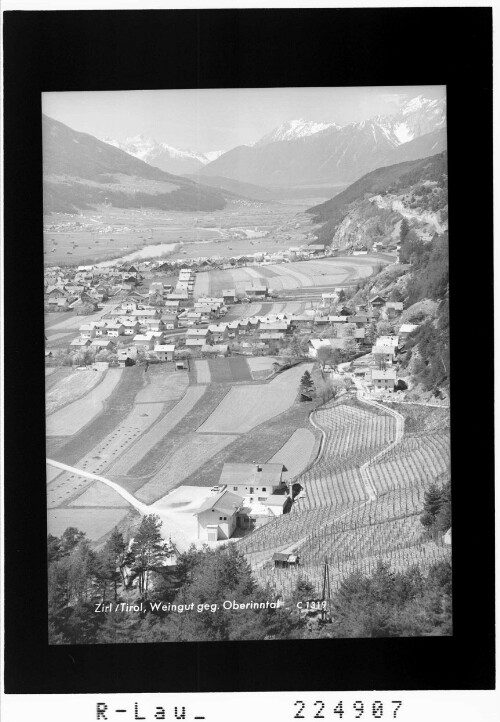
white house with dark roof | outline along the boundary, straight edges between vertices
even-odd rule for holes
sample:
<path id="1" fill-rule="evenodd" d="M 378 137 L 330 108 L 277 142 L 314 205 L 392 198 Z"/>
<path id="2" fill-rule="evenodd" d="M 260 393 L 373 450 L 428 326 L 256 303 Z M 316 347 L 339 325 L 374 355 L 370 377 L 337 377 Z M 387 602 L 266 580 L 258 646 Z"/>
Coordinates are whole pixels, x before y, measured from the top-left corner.
<path id="1" fill-rule="evenodd" d="M 249 463 L 225 463 L 223 467 L 219 481 L 219 485 L 226 485 L 229 490 L 245 498 L 245 503 L 263 502 L 277 491 L 283 489 L 286 485 L 282 478 L 284 467 L 281 463 L 265 463 L 261 464 Z"/>
<path id="2" fill-rule="evenodd" d="M 394 386 L 396 382 L 396 369 L 389 369 L 385 370 L 372 370 L 372 384 L 375 390 L 393 390 Z"/>
<path id="3" fill-rule="evenodd" d="M 232 535 L 237 525 L 237 517 L 238 511 L 243 507 L 243 498 L 239 495 L 226 489 L 217 494 L 206 499 L 195 514 L 198 522 L 198 539 L 206 541 L 215 541 L 229 539 Z"/>
<path id="4" fill-rule="evenodd" d="M 154 352 L 158 357 L 162 361 L 173 361 L 174 354 L 175 350 L 175 344 L 159 344 L 154 346 Z"/>
<path id="5" fill-rule="evenodd" d="M 402 341 L 406 341 L 409 335 L 419 328 L 419 325 L 415 324 L 402 324 L 399 329 L 398 334 Z"/>

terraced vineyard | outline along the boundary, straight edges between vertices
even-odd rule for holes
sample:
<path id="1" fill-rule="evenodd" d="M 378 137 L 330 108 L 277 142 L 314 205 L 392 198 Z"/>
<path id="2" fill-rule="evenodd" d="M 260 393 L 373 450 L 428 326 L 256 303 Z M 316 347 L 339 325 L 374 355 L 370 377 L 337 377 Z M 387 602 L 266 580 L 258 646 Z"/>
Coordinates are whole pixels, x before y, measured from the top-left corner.
<path id="1" fill-rule="evenodd" d="M 363 404 L 354 399 L 346 400 L 333 401 L 317 410 L 314 415 L 314 422 L 324 433 L 324 443 L 321 458 L 295 480 L 304 488 L 304 494 L 299 503 L 304 508 L 313 508 L 317 506 L 342 505 L 367 499 L 367 491 L 359 468 L 393 442 L 396 437 L 396 422 L 394 416 L 374 407 Z"/>
<path id="2" fill-rule="evenodd" d="M 299 576 L 308 578 L 320 595 L 325 558 L 329 563 L 332 589 L 337 588 L 343 578 L 354 571 L 371 573 L 380 559 L 390 562 L 393 570 L 403 570 L 417 562 L 423 572 L 435 562 L 450 555 L 450 548 L 439 539 L 429 539 L 420 521 L 426 486 L 435 481 L 443 482 L 449 474 L 449 434 L 446 415 L 437 416 L 432 420 L 419 412 L 411 416 L 411 432 L 402 436 L 402 418 L 385 412 L 384 407 L 366 404 L 350 397 L 334 401 L 316 410 L 313 417 L 315 424 L 325 433 L 321 457 L 296 479 L 307 494 L 298 498 L 289 514 L 272 521 L 238 542 L 238 546 L 247 556 L 259 581 L 269 584 L 285 597 L 294 587 Z M 300 555 L 300 565 L 295 569 L 275 569 L 270 559 L 276 550 Z M 361 472 L 369 473 L 370 484 L 377 494 L 372 498 L 366 493 Z"/>
<path id="3" fill-rule="evenodd" d="M 426 483 L 430 483 L 447 472 L 450 461 L 450 439 L 448 431 L 437 431 L 433 433 L 406 436 L 399 445 L 397 445 L 377 460 L 370 468 L 371 478 L 378 492 L 382 493 L 397 486 L 404 487 Z"/>

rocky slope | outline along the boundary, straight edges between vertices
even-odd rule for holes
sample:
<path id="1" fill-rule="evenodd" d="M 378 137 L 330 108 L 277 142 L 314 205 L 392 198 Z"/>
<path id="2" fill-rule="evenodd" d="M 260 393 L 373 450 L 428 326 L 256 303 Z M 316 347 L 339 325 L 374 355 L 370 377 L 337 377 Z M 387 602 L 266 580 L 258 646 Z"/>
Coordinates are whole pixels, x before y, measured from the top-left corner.
<path id="1" fill-rule="evenodd" d="M 447 153 L 442 153 L 428 158 L 379 169 L 365 176 L 329 201 L 309 210 L 315 221 L 323 224 L 318 233 L 319 240 L 338 249 L 371 249 L 375 243 L 381 244 L 380 248 L 394 248 L 399 240 L 401 224 L 405 218 L 416 236 L 428 242 L 435 233 L 442 235 L 448 228 L 447 171 Z"/>

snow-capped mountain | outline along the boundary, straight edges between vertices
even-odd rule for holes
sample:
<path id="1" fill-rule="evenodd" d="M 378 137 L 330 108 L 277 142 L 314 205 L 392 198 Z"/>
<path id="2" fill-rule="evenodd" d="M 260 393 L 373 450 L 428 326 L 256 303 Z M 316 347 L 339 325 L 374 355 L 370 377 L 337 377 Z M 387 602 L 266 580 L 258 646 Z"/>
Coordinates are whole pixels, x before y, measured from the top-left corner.
<path id="1" fill-rule="evenodd" d="M 445 127 L 446 123 L 446 104 L 444 99 L 429 99 L 419 95 L 402 105 L 399 112 L 394 116 L 388 116 L 393 119 L 392 123 L 393 131 L 400 143 L 408 142 L 426 134 Z"/>
<path id="2" fill-rule="evenodd" d="M 128 138 L 123 142 L 108 138 L 103 138 L 103 141 L 126 152 L 131 155 L 151 165 L 167 172 L 179 175 L 197 172 L 202 167 L 222 155 L 225 151 L 211 151 L 205 154 L 190 150 L 178 149 L 164 142 L 159 142 L 142 134 Z"/>
<path id="3" fill-rule="evenodd" d="M 403 102 L 394 114 L 374 117 L 339 127 L 336 123 L 316 123 L 312 121 L 289 121 L 276 128 L 252 146 L 243 145 L 226 152 L 200 170 L 202 176 L 220 176 L 262 186 L 295 185 L 321 183 L 343 183 L 352 182 L 371 170 L 407 160 L 413 160 L 438 153 L 446 149 L 446 127 L 445 100 L 430 99 L 420 95 Z"/>
<path id="4" fill-rule="evenodd" d="M 326 123 L 311 121 L 307 121 L 303 119 L 295 119 L 283 123 L 264 136 L 254 144 L 254 147 L 263 146 L 273 142 L 288 141 L 313 135 L 319 132 L 332 128 L 338 129 L 341 127 L 334 123 Z"/>

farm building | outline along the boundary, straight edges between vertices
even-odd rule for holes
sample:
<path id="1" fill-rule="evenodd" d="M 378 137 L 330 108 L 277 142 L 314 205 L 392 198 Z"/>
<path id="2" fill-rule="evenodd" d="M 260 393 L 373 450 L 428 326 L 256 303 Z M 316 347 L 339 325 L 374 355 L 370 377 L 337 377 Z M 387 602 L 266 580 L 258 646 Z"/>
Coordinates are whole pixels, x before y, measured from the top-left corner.
<path id="1" fill-rule="evenodd" d="M 112 337 L 117 337 L 125 334 L 125 326 L 121 323 L 109 323 L 106 328 L 106 332 L 107 336 Z"/>
<path id="2" fill-rule="evenodd" d="M 405 342 L 410 334 L 414 332 L 418 327 L 418 325 L 412 324 L 403 324 L 399 329 L 399 336 L 403 342 Z"/>
<path id="3" fill-rule="evenodd" d="M 206 339 L 202 337 L 200 338 L 194 337 L 190 337 L 186 339 L 186 346 L 192 350 L 201 350 L 202 347 L 206 345 Z"/>
<path id="4" fill-rule="evenodd" d="M 94 338 L 91 343 L 91 348 L 98 350 L 107 350 L 114 349 L 115 345 L 113 341 L 109 338 Z"/>
<path id="5" fill-rule="evenodd" d="M 165 308 L 173 312 L 177 312 L 179 309 L 179 304 L 180 306 L 179 300 L 167 299 L 164 304 Z"/>
<path id="6" fill-rule="evenodd" d="M 159 344 L 154 346 L 154 352 L 158 357 L 162 361 L 173 361 L 173 358 L 175 350 L 175 344 Z"/>
<path id="7" fill-rule="evenodd" d="M 211 334 L 212 338 L 215 343 L 222 341 L 227 338 L 228 334 L 227 327 L 228 323 L 222 323 L 218 324 L 208 325 L 208 330 Z"/>
<path id="8" fill-rule="evenodd" d="M 270 516 L 280 516 L 284 513 L 289 502 L 289 497 L 285 494 L 272 494 L 265 500 L 264 505 L 268 508 L 268 512 Z"/>
<path id="9" fill-rule="evenodd" d="M 239 321 L 233 321 L 227 324 L 227 331 L 230 338 L 233 338 L 239 334 Z"/>
<path id="10" fill-rule="evenodd" d="M 214 345 L 201 345 L 201 351 L 202 355 L 223 357 L 227 356 L 228 352 L 228 344 L 216 344 Z"/>
<path id="11" fill-rule="evenodd" d="M 257 286 L 250 287 L 246 289 L 246 293 L 249 298 L 254 299 L 265 299 L 268 295 L 268 288 L 265 286 L 259 286 L 255 285 Z"/>
<path id="12" fill-rule="evenodd" d="M 176 315 L 172 314 L 165 314 L 163 315 L 162 315 L 161 319 L 164 325 L 165 329 L 171 330 L 177 328 L 178 326 L 178 320 Z"/>
<path id="13" fill-rule="evenodd" d="M 81 326 L 80 326 L 79 330 L 81 338 L 86 338 L 91 339 L 95 337 L 96 336 L 96 332 L 93 326 L 93 324 L 85 324 Z"/>
<path id="14" fill-rule="evenodd" d="M 372 309 L 374 308 L 379 309 L 386 305 L 386 301 L 382 296 L 378 295 L 375 295 L 377 296 L 373 296 L 369 301 L 369 304 Z"/>
<path id="15" fill-rule="evenodd" d="M 392 390 L 396 382 L 396 373 L 395 369 L 390 369 L 386 370 L 372 370 L 372 383 L 375 390 L 381 389 Z"/>
<path id="16" fill-rule="evenodd" d="M 135 346 L 144 348 L 150 350 L 152 350 L 155 344 L 155 339 L 152 333 L 146 334 L 138 334 L 132 339 Z"/>
<path id="17" fill-rule="evenodd" d="M 276 322 L 261 323 L 260 328 L 260 332 L 280 333 L 282 334 L 287 332 L 289 328 L 289 323 L 286 321 L 274 321 Z"/>
<path id="18" fill-rule="evenodd" d="M 211 338 L 211 334 L 208 328 L 198 329 L 189 328 L 187 331 L 187 340 L 194 338 L 199 339 L 203 339 L 205 343 L 207 340 Z"/>
<path id="19" fill-rule="evenodd" d="M 148 332 L 156 332 L 160 331 L 164 329 L 164 324 L 161 318 L 146 318 L 143 323 L 146 328 Z"/>
<path id="20" fill-rule="evenodd" d="M 379 336 L 376 340 L 376 345 L 383 345 L 388 346 L 397 347 L 399 343 L 399 337 L 396 335 L 388 335 L 384 336 Z"/>
<path id="21" fill-rule="evenodd" d="M 259 334 L 259 339 L 265 343 L 277 342 L 281 342 L 284 338 L 284 334 L 277 332 L 273 333 L 269 332 Z"/>
<path id="22" fill-rule="evenodd" d="M 85 348 L 90 345 L 92 339 L 88 338 L 80 337 L 71 341 L 70 346 L 74 348 Z"/>
<path id="23" fill-rule="evenodd" d="M 140 323 L 135 318 L 127 317 L 116 317 L 116 323 L 120 323 L 124 329 L 123 333 L 128 336 L 136 334 L 140 329 Z"/>
<path id="24" fill-rule="evenodd" d="M 118 361 L 120 367 L 123 367 L 135 365 L 137 357 L 137 351 L 135 347 L 130 347 L 127 349 L 119 349 L 117 353 Z"/>
<path id="25" fill-rule="evenodd" d="M 287 553 L 274 553 L 272 559 L 276 568 L 287 568 L 291 566 L 297 566 L 299 563 L 299 556 Z"/>
<path id="26" fill-rule="evenodd" d="M 392 363 L 394 359 L 396 352 L 396 348 L 392 346 L 379 344 L 372 346 L 371 352 L 373 356 L 381 356 L 386 363 Z"/>
<path id="27" fill-rule="evenodd" d="M 236 293 L 235 289 L 223 289 L 222 292 L 222 296 L 225 304 L 234 303 L 236 302 Z"/>
<path id="28" fill-rule="evenodd" d="M 257 501 L 265 501 L 278 490 L 283 489 L 286 485 L 282 478 L 284 468 L 283 464 L 275 463 L 254 464 L 252 463 L 225 463 L 223 467 L 219 481 L 219 485 L 225 485 L 232 491 L 237 493 L 246 498 L 251 502 L 255 499 Z"/>
<path id="29" fill-rule="evenodd" d="M 237 524 L 237 514 L 243 505 L 243 501 L 242 497 L 225 489 L 213 497 L 209 497 L 201 506 L 195 514 L 198 522 L 198 539 L 209 541 L 215 541 L 223 539 L 228 539 L 232 536 Z"/>
<path id="30" fill-rule="evenodd" d="M 403 302 L 387 302 L 385 306 L 385 310 L 388 316 L 395 317 L 403 312 Z"/>

